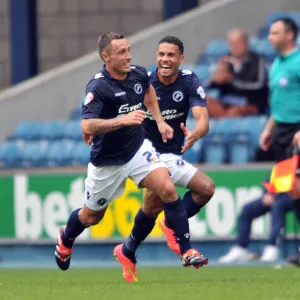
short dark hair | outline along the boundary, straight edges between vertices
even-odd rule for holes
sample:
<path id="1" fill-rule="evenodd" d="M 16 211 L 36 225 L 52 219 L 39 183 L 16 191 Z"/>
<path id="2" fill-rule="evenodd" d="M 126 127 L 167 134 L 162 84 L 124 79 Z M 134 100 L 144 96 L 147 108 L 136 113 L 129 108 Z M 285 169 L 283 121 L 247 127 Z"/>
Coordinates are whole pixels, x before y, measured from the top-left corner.
<path id="1" fill-rule="evenodd" d="M 284 24 L 286 32 L 292 32 L 294 40 L 296 40 L 298 32 L 298 29 L 296 24 L 294 20 L 290 18 L 286 17 L 281 17 L 283 18 L 279 18 L 273 21 L 272 23 L 279 22 L 281 21 Z"/>
<path id="2" fill-rule="evenodd" d="M 163 43 L 167 43 L 171 44 L 176 45 L 178 46 L 180 54 L 182 55 L 184 52 L 184 46 L 182 41 L 178 38 L 174 36 L 166 36 L 159 40 L 159 45 Z"/>
<path id="3" fill-rule="evenodd" d="M 111 32 L 107 32 L 98 37 L 98 52 L 101 58 L 103 59 L 101 54 L 110 44 L 113 40 L 117 40 L 126 38 L 125 37 L 124 34 L 120 33 Z"/>

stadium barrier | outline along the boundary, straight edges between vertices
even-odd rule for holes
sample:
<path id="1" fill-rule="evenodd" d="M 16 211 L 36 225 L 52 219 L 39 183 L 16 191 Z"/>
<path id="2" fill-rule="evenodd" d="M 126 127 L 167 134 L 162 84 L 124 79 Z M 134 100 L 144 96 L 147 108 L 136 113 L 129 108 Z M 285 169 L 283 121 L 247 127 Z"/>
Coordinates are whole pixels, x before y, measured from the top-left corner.
<path id="1" fill-rule="evenodd" d="M 80 169 L 79 171 L 51 169 L 43 171 L 27 171 L 21 170 L 15 173 L 2 173 L 0 179 L 1 198 L 0 223 L 0 243 L 39 243 L 46 244 L 52 242 L 56 238 L 59 227 L 65 224 L 71 211 L 83 205 L 85 169 Z M 233 240 L 236 233 L 236 223 L 238 214 L 245 203 L 260 196 L 262 192 L 262 182 L 270 170 L 270 165 L 247 165 L 243 166 L 234 166 L 207 168 L 203 169 L 215 180 L 216 188 L 214 197 L 204 209 L 196 216 L 190 219 L 191 238 L 196 241 L 211 240 Z M 132 181 L 127 180 L 125 192 L 121 198 L 116 199 L 110 204 L 105 217 L 101 223 L 85 231 L 80 238 L 80 242 L 88 243 L 99 242 L 112 242 L 122 240 L 130 233 L 132 227 L 135 214 L 141 205 L 144 191 L 138 189 Z M 266 239 L 269 228 L 269 215 L 255 220 L 252 229 L 252 238 Z M 157 224 L 150 235 L 149 241 L 160 241 L 164 238 Z M 294 218 L 291 212 L 287 217 L 287 233 L 293 238 L 294 224 Z M 178 188 L 178 192 L 182 197 L 186 189 Z"/>

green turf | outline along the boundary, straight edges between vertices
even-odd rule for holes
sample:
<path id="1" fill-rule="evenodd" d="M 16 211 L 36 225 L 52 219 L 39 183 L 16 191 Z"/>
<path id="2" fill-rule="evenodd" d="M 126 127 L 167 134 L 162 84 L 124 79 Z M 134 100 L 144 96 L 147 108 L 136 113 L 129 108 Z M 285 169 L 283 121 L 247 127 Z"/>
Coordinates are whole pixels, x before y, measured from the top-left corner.
<path id="1" fill-rule="evenodd" d="M 110 299 L 119 300 L 126 299 L 130 300 L 181 299 L 187 300 L 191 299 L 212 300 L 257 300 L 300 300 L 300 270 L 292 267 L 286 267 L 279 270 L 268 267 L 206 267 L 200 270 L 179 268 L 140 268 L 139 273 L 139 283 L 130 284 L 123 281 L 120 269 L 72 269 L 66 272 L 55 270 L 0 270 L 0 299 L 14 300 L 23 299 L 34 300 L 38 299 L 73 300 L 81 299 L 86 300 L 103 300 Z"/>

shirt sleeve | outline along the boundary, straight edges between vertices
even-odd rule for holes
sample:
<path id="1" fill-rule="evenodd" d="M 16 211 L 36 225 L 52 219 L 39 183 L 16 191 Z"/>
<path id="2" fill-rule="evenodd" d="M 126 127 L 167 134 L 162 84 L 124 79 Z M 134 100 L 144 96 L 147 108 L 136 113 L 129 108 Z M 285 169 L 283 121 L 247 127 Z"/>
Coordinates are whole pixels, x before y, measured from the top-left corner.
<path id="1" fill-rule="evenodd" d="M 190 107 L 198 106 L 205 107 L 206 107 L 206 98 L 204 90 L 198 77 L 193 73 L 191 77 L 191 82 L 189 86 L 188 93 L 189 91 L 189 101 Z"/>
<path id="2" fill-rule="evenodd" d="M 141 66 L 135 66 L 141 76 L 142 81 L 141 82 L 143 86 L 145 91 L 147 91 L 150 85 L 150 77 L 151 73 L 149 74 L 145 68 Z"/>
<path id="3" fill-rule="evenodd" d="M 81 112 L 81 118 L 83 119 L 96 118 L 100 118 L 103 108 L 105 101 L 105 99 L 102 93 L 97 89 L 90 86 L 88 86 L 86 90 L 86 95 L 84 100 L 83 100 Z"/>

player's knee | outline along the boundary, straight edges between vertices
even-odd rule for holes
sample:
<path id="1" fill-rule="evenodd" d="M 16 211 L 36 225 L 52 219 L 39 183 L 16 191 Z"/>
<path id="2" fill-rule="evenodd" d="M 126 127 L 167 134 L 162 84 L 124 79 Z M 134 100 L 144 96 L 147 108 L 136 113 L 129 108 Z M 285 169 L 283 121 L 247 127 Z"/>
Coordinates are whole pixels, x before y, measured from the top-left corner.
<path id="1" fill-rule="evenodd" d="M 161 199 L 165 202 L 172 201 L 176 200 L 178 197 L 178 195 L 175 187 L 172 181 L 171 180 L 167 180 L 167 181 L 161 183 L 160 191 L 160 195 L 159 195 Z"/>
<path id="2" fill-rule="evenodd" d="M 208 178 L 204 186 L 204 191 L 203 189 L 204 197 L 206 197 L 209 201 L 212 198 L 215 192 L 215 185 L 212 179 Z"/>

